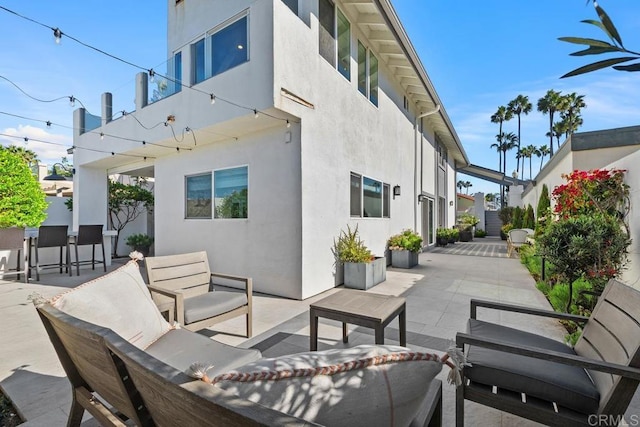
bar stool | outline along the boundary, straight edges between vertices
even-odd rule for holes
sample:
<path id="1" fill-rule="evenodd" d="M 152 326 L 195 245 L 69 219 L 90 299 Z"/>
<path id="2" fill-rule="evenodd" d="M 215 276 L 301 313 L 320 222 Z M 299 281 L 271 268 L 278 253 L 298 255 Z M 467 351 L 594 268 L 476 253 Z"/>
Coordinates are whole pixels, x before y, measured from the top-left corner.
<path id="1" fill-rule="evenodd" d="M 80 275 L 79 268 L 80 264 L 86 264 L 91 263 L 93 271 L 95 268 L 95 263 L 103 263 L 104 272 L 106 272 L 106 260 L 103 236 L 103 225 L 80 225 L 79 227 L 77 236 L 72 236 L 69 240 L 69 244 L 75 246 L 75 263 L 77 274 Z M 78 246 L 84 246 L 86 245 L 92 245 L 92 256 L 91 261 L 80 261 L 78 255 Z M 102 253 L 102 261 L 96 260 L 95 257 L 95 245 L 101 245 Z"/>
<path id="2" fill-rule="evenodd" d="M 42 269 L 58 267 L 61 274 L 64 265 L 66 271 L 71 276 L 72 274 L 70 266 L 70 253 L 68 231 L 68 225 L 56 225 L 54 226 L 41 226 L 38 230 L 38 236 L 34 238 L 35 254 L 35 258 L 36 280 L 40 281 L 39 272 Z M 39 248 L 50 248 L 53 247 L 59 247 L 59 263 L 40 264 L 39 257 Z M 65 262 L 63 265 L 63 248 L 66 248 L 66 255 Z"/>

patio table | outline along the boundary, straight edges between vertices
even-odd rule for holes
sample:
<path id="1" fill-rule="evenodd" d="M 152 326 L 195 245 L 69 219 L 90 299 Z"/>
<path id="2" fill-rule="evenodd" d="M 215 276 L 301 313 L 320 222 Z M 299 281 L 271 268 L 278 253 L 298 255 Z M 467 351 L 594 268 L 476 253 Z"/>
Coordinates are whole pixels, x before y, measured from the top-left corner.
<path id="1" fill-rule="evenodd" d="M 406 346 L 406 298 L 377 294 L 358 290 L 344 289 L 310 305 L 310 351 L 317 351 L 318 325 L 318 317 L 341 321 L 343 325 L 343 342 L 348 343 L 348 323 L 360 326 L 371 328 L 375 330 L 375 344 L 384 344 L 384 329 L 397 315 L 399 320 L 400 346 Z"/>

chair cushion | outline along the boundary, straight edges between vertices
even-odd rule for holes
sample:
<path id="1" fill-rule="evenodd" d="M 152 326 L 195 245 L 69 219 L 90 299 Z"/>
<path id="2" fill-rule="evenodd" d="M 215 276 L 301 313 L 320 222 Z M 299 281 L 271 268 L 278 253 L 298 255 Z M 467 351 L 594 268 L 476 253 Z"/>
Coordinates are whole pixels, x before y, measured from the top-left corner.
<path id="1" fill-rule="evenodd" d="M 467 356 L 468 361 L 473 366 L 464 368 L 465 376 L 472 381 L 537 397 L 586 414 L 596 413 L 599 405 L 600 394 L 584 369 L 549 361 L 487 349 L 476 346 L 470 346 Z M 575 355 L 573 349 L 561 342 L 534 334 L 503 326 L 469 318 L 468 331 L 471 335 L 499 340 L 518 345 L 523 345 Z"/>
<path id="2" fill-rule="evenodd" d="M 200 362 L 214 367 L 209 371 L 209 375 L 215 375 L 226 372 L 237 367 L 261 359 L 261 354 L 258 350 L 237 348 L 215 341 L 197 333 L 183 329 L 175 329 L 169 331 L 144 350 L 149 354 L 182 372 L 188 373 L 190 365 L 195 362 Z"/>
<path id="3" fill-rule="evenodd" d="M 239 367 L 235 371 L 214 378 L 215 386 L 229 391 L 243 398 L 291 415 L 324 425 L 341 426 L 408 425 L 420 412 L 433 379 L 442 370 L 442 364 L 436 355 L 413 353 L 405 347 L 362 345 L 353 348 L 304 353 L 262 360 Z M 403 360 L 402 357 L 425 357 L 421 360 Z"/>
<path id="4" fill-rule="evenodd" d="M 136 262 L 132 261 L 110 273 L 88 282 L 52 298 L 50 302 L 55 308 L 80 319 L 104 327 L 109 328 L 134 345 L 143 349 L 160 337 L 171 328 L 169 324 L 163 317 L 152 300 L 146 285 L 143 280 Z"/>
<path id="5" fill-rule="evenodd" d="M 184 299 L 184 306 L 185 324 L 189 324 L 225 313 L 241 306 L 247 305 L 247 297 L 245 293 L 228 291 L 213 291 L 193 297 Z"/>

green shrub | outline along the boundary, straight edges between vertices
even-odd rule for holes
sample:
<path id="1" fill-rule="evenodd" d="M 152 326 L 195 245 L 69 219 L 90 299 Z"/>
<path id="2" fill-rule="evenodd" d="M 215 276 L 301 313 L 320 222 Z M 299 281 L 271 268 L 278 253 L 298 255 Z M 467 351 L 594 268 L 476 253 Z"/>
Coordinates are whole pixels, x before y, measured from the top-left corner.
<path id="1" fill-rule="evenodd" d="M 541 292 L 548 298 L 548 295 L 552 288 L 552 286 L 545 282 L 541 281 L 537 281 L 536 284 L 536 288 Z"/>
<path id="2" fill-rule="evenodd" d="M 514 208 L 511 222 L 513 226 L 513 228 L 518 229 L 522 228 L 523 226 L 523 211 L 521 207 L 518 206 Z"/>
<path id="3" fill-rule="evenodd" d="M 146 234 L 142 233 L 137 234 L 133 234 L 128 236 L 125 243 L 133 249 L 143 247 L 149 247 L 153 244 L 154 239 Z"/>
<path id="4" fill-rule="evenodd" d="M 487 232 L 485 230 L 481 229 L 477 229 L 475 232 L 475 237 L 479 238 L 483 238 L 487 236 Z"/>
<path id="5" fill-rule="evenodd" d="M 391 236 L 387 242 L 389 249 L 394 250 L 408 250 L 412 252 L 420 252 L 422 249 L 422 237 L 412 230 L 408 229 L 402 232 L 402 233 Z"/>
<path id="6" fill-rule="evenodd" d="M 574 314 L 578 314 L 584 311 L 584 307 L 591 307 L 592 303 L 595 298 L 594 296 L 588 294 L 584 294 L 583 291 L 592 291 L 593 289 L 591 284 L 587 281 L 583 279 L 578 279 L 573 282 L 571 288 L 571 293 L 572 295 L 570 308 L 568 312 Z M 570 288 L 569 284 L 564 283 L 560 284 L 556 284 L 548 293 L 548 297 L 551 304 L 555 311 L 561 312 L 565 312 L 569 301 L 569 296 Z M 578 308 L 581 304 L 583 308 Z"/>
<path id="7" fill-rule="evenodd" d="M 508 224 L 512 222 L 512 217 L 514 208 L 512 207 L 505 207 L 501 209 L 500 209 L 498 214 L 500 219 L 501 219 L 503 225 Z"/>
<path id="8" fill-rule="evenodd" d="M 334 245 L 332 249 L 336 262 L 343 263 L 349 262 L 358 263 L 362 262 L 367 263 L 371 262 L 373 257 L 370 251 L 358 235 L 358 228 L 357 224 L 354 230 L 347 226 L 347 231 L 342 230 L 337 240 L 334 239 Z"/>
<path id="9" fill-rule="evenodd" d="M 541 192 L 536 210 L 536 217 L 535 236 L 536 238 L 544 232 L 546 228 L 547 221 L 550 217 L 551 212 L 550 208 L 550 204 L 549 191 L 547 185 L 543 184 Z"/>
<path id="10" fill-rule="evenodd" d="M 0 200 L 0 227 L 38 227 L 46 218 L 47 203 L 43 192 L 36 178 L 32 173 L 27 164 L 20 156 L 5 149 L 0 149 Z"/>
<path id="11" fill-rule="evenodd" d="M 535 229 L 535 220 L 533 208 L 530 204 L 528 204 L 524 214 L 522 228 Z"/>
<path id="12" fill-rule="evenodd" d="M 448 236 L 450 240 L 458 241 L 460 236 L 460 231 L 459 229 L 454 227 L 454 228 L 448 230 Z"/>
<path id="13" fill-rule="evenodd" d="M 467 213 L 463 213 L 458 219 L 459 228 L 462 230 L 471 230 L 473 226 L 477 225 L 479 222 L 479 218 L 471 214 Z"/>

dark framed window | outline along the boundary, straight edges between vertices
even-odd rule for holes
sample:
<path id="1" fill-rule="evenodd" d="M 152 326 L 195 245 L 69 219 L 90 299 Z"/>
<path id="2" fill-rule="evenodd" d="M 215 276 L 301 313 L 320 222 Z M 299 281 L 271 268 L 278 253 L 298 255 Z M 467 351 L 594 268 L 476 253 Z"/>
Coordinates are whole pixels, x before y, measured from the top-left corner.
<path id="1" fill-rule="evenodd" d="M 337 8 L 337 34 L 338 46 L 337 50 L 338 58 L 338 71 L 348 80 L 350 80 L 351 58 L 351 40 L 350 23 L 341 11 Z"/>
<path id="2" fill-rule="evenodd" d="M 378 106 L 378 59 L 369 50 L 369 99 L 374 105 Z"/>
<path id="3" fill-rule="evenodd" d="M 214 190 L 215 218 L 248 218 L 248 166 L 239 167 L 214 171 Z"/>
<path id="4" fill-rule="evenodd" d="M 359 92 L 369 99 L 374 105 L 378 106 L 378 61 L 375 55 L 370 50 L 366 48 L 362 42 L 358 41 L 358 51 L 357 55 L 358 65 L 358 88 Z"/>
<path id="5" fill-rule="evenodd" d="M 335 6 L 331 0 L 319 0 L 319 54 L 334 67 L 336 67 L 336 48 L 335 25 Z"/>
<path id="6" fill-rule="evenodd" d="M 358 64 L 358 90 L 366 97 L 368 92 L 367 81 L 368 76 L 367 63 L 367 50 L 365 46 L 358 40 L 358 52 L 357 56 Z"/>
<path id="7" fill-rule="evenodd" d="M 354 217 L 379 218 L 390 218 L 390 185 L 374 179 L 354 173 L 350 173 L 350 215 Z"/>
<path id="8" fill-rule="evenodd" d="M 248 61 L 248 18 L 245 16 L 218 31 L 211 36 L 211 60 L 212 76 L 214 76 L 243 63 Z"/>
<path id="9" fill-rule="evenodd" d="M 212 177 L 210 172 L 204 174 L 185 176 L 185 218 L 190 219 L 210 219 L 212 216 Z"/>
<path id="10" fill-rule="evenodd" d="M 203 81 L 207 78 L 205 71 L 205 38 L 199 40 L 192 46 L 193 68 L 193 79 L 194 85 Z"/>

